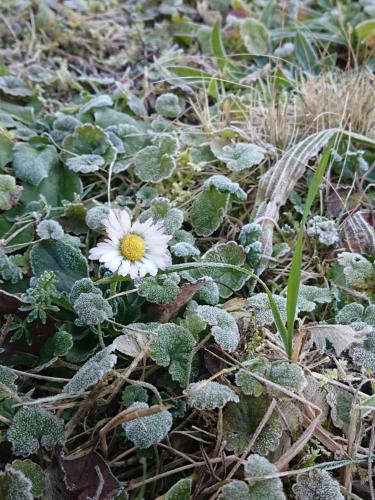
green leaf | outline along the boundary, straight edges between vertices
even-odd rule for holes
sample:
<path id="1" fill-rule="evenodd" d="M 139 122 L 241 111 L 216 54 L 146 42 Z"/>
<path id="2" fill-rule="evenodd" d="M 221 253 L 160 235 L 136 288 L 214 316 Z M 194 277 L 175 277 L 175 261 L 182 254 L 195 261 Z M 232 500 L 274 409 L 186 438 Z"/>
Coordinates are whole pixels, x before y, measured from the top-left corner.
<path id="1" fill-rule="evenodd" d="M 265 55 L 269 53 L 270 47 L 270 36 L 267 28 L 264 24 L 259 21 L 255 19 L 249 18 L 242 22 L 240 26 L 240 35 L 245 46 L 251 55 Z"/>
<path id="2" fill-rule="evenodd" d="M 30 253 L 30 259 L 31 265 L 34 275 L 39 276 L 45 271 L 53 271 L 58 279 L 56 286 L 59 291 L 69 294 L 74 283 L 80 279 L 88 276 L 88 266 L 87 261 L 80 251 L 70 245 L 66 244 L 61 241 L 45 240 L 34 245 Z"/>
<path id="3" fill-rule="evenodd" d="M 155 110 L 162 116 L 168 118 L 174 118 L 181 114 L 184 110 L 185 106 L 184 100 L 176 95 L 171 93 L 166 93 L 161 95 L 156 99 L 155 106 Z"/>
<path id="4" fill-rule="evenodd" d="M 12 160 L 13 156 L 12 152 L 14 143 L 10 133 L 0 127 L 0 168 L 3 168 Z"/>
<path id="5" fill-rule="evenodd" d="M 305 71 L 310 71 L 317 65 L 318 61 L 318 57 L 312 45 L 311 40 L 307 40 L 304 35 L 300 32 L 298 32 L 295 37 L 295 50 L 296 58 L 298 62 Z"/>
<path id="6" fill-rule="evenodd" d="M 169 366 L 169 372 L 173 379 L 183 384 L 186 382 L 186 375 L 188 367 L 189 359 L 192 350 L 196 342 L 194 338 L 188 330 L 180 326 L 171 323 L 160 325 L 157 331 L 157 336 L 151 345 L 150 352 L 151 358 L 159 365 L 164 367 Z"/>
<path id="7" fill-rule="evenodd" d="M 9 175 L 0 175 L 0 210 L 8 210 L 13 206 L 17 204 L 22 192 L 22 186 L 17 186 L 16 181 L 14 177 Z"/>
<path id="8" fill-rule="evenodd" d="M 67 332 L 63 331 L 58 331 L 46 340 L 40 351 L 37 365 L 37 369 L 34 369 L 34 371 L 39 371 L 49 366 L 57 361 L 58 357 L 66 355 L 69 351 L 73 345 L 73 339 L 71 334 Z"/>
<path id="9" fill-rule="evenodd" d="M 139 280 L 137 284 L 137 290 L 139 295 L 145 298 L 149 302 L 159 304 L 168 304 L 177 298 L 180 288 L 171 274 L 166 276 L 155 276 L 157 277 L 149 276 L 145 277 Z"/>
<path id="10" fill-rule="evenodd" d="M 355 32 L 357 36 L 359 41 L 369 43 L 367 44 L 372 45 L 375 37 L 375 19 L 368 19 L 356 25 L 355 30 Z"/>
<path id="11" fill-rule="evenodd" d="M 38 149 L 33 148 L 30 144 L 24 143 L 17 143 L 13 149 L 13 166 L 15 174 L 18 178 L 35 186 L 39 185 L 50 173 L 51 169 L 58 164 L 58 157 L 56 149 L 54 146 L 48 145 L 46 147 Z"/>
<path id="12" fill-rule="evenodd" d="M 29 97 L 32 95 L 32 91 L 27 87 L 24 81 L 20 78 L 13 76 L 2 76 L 0 79 L 0 90 L 5 94 L 9 96 L 16 97 Z"/>
<path id="13" fill-rule="evenodd" d="M 32 488 L 31 492 L 34 497 L 39 497 L 43 492 L 45 487 L 45 483 L 44 474 L 42 468 L 36 463 L 29 459 L 23 460 L 14 460 L 11 465 L 13 470 L 17 470 L 21 472 L 30 480 L 32 484 Z"/>
<path id="14" fill-rule="evenodd" d="M 217 62 L 220 67 L 225 66 L 227 56 L 222 39 L 221 24 L 221 20 L 217 19 L 214 24 L 212 28 L 210 40 L 213 53 L 217 58 Z"/>
<path id="15" fill-rule="evenodd" d="M 115 151 L 105 131 L 99 127 L 91 124 L 85 124 L 76 127 L 74 133 L 66 137 L 63 142 L 63 150 L 62 157 L 66 162 L 71 156 L 82 155 L 96 155 L 104 157 L 108 161 L 114 158 Z"/>
<path id="16" fill-rule="evenodd" d="M 228 402 L 232 401 L 237 403 L 239 399 L 235 392 L 228 387 L 215 381 L 201 380 L 200 382 L 189 384 L 184 392 L 187 396 L 188 404 L 192 407 L 202 410 L 212 410 L 218 408 L 223 408 Z"/>
<path id="17" fill-rule="evenodd" d="M 187 478 L 181 479 L 169 489 L 165 496 L 165 500 L 190 500 L 191 496 L 192 484 L 192 480 Z"/>
<path id="18" fill-rule="evenodd" d="M 223 220 L 225 211 L 224 211 L 228 195 L 220 191 L 213 186 L 209 189 L 206 189 L 199 194 L 194 200 L 191 211 L 191 223 L 196 233 L 201 236 L 208 236 L 218 229 Z"/>
<path id="19" fill-rule="evenodd" d="M 27 77 L 32 81 L 36 83 L 42 83 L 49 84 L 53 83 L 58 80 L 57 73 L 52 71 L 37 64 L 33 64 L 27 68 Z"/>
<path id="20" fill-rule="evenodd" d="M 0 471 L 0 498 L 8 500 L 13 500 L 11 499 L 20 500 L 33 500 L 34 497 L 32 493 L 32 483 L 26 476 L 23 472 L 12 467 L 9 464 L 5 467 L 5 471 Z"/>
<path id="21" fill-rule="evenodd" d="M 208 323 L 212 327 L 211 332 L 215 340 L 220 346 L 223 349 L 228 352 L 232 352 L 235 351 L 238 345 L 240 338 L 238 327 L 234 318 L 231 314 L 224 310 L 217 307 L 208 306 L 208 305 L 206 306 L 198 306 L 196 312 L 199 318 Z"/>
<path id="22" fill-rule="evenodd" d="M 66 160 L 66 164 L 69 169 L 75 172 L 90 173 L 96 171 L 105 164 L 105 160 L 102 156 L 94 154 L 82 154 L 84 155 L 76 156 L 72 157 Z"/>

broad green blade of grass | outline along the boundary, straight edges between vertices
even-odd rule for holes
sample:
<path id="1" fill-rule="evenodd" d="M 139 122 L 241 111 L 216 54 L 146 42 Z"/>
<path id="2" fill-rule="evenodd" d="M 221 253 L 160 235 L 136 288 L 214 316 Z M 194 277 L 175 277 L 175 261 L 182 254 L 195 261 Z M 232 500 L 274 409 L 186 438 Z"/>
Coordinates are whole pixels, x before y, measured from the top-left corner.
<path id="1" fill-rule="evenodd" d="M 211 36 L 210 40 L 213 53 L 217 58 L 217 64 L 221 67 L 225 65 L 227 57 L 225 49 L 223 43 L 222 39 L 221 26 L 221 22 L 219 18 L 215 23 L 213 27 L 211 32 Z"/>
<path id="2" fill-rule="evenodd" d="M 328 145 L 313 176 L 308 192 L 297 238 L 296 246 L 288 279 L 287 290 L 287 343 L 286 348 L 288 356 L 291 357 L 293 348 L 292 345 L 294 326 L 296 315 L 297 304 L 300 285 L 302 258 L 304 227 L 313 202 L 317 193 L 329 161 L 331 150 L 330 146 Z"/>

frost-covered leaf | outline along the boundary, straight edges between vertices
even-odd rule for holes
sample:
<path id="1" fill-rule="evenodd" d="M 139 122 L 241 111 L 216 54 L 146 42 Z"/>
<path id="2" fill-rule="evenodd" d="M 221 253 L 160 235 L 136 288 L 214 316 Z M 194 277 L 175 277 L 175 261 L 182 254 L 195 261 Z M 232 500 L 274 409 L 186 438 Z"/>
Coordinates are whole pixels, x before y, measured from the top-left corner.
<path id="1" fill-rule="evenodd" d="M 80 114 L 84 114 L 99 108 L 107 107 L 111 107 L 113 105 L 113 101 L 111 97 L 109 95 L 105 94 L 101 94 L 93 97 L 83 104 L 81 108 L 80 109 Z"/>
<path id="2" fill-rule="evenodd" d="M 177 257 L 193 257 L 201 255 L 199 249 L 190 243 L 184 242 L 179 242 L 174 244 L 170 247 L 171 253 Z"/>
<path id="3" fill-rule="evenodd" d="M 375 274 L 375 269 L 373 264 L 369 260 L 357 253 L 353 253 L 343 252 L 338 255 L 338 263 L 342 266 L 345 277 L 349 286 L 362 289 L 363 288 L 367 288 L 370 284 L 371 280 L 374 280 Z"/>
<path id="4" fill-rule="evenodd" d="M 25 406 L 16 413 L 13 419 L 10 427 L 7 432 L 7 438 L 12 444 L 14 454 L 25 456 L 31 455 L 37 452 L 40 446 L 48 450 L 59 444 L 63 444 L 65 440 L 64 425 L 63 420 L 59 418 L 52 413 L 36 406 Z"/>
<path id="5" fill-rule="evenodd" d="M 71 334 L 67 332 L 63 331 L 58 331 L 46 340 L 40 351 L 36 371 L 39 371 L 49 366 L 55 362 L 60 356 L 65 356 L 73 346 L 73 339 Z"/>
<path id="6" fill-rule="evenodd" d="M 53 83 L 58 80 L 57 74 L 48 69 L 41 66 L 37 64 L 33 64 L 27 68 L 27 77 L 32 81 L 36 83 L 40 83 L 49 84 Z"/>
<path id="7" fill-rule="evenodd" d="M 219 290 L 218 285 L 211 279 L 213 278 L 206 276 L 207 281 L 194 296 L 197 301 L 200 301 L 212 306 L 214 306 L 218 304 L 220 300 Z"/>
<path id="8" fill-rule="evenodd" d="M 165 234 L 173 235 L 180 228 L 183 222 L 184 216 L 183 211 L 174 207 L 170 201 L 166 198 L 162 197 L 155 197 L 150 204 L 150 208 L 143 213 L 140 218 L 142 222 L 146 220 L 151 217 L 154 223 L 159 221 L 163 221 L 164 229 Z"/>
<path id="9" fill-rule="evenodd" d="M 21 472 L 31 481 L 32 485 L 31 493 L 34 497 L 38 497 L 42 494 L 45 487 L 45 482 L 44 475 L 43 471 L 39 465 L 29 459 L 21 460 L 17 459 L 12 462 L 11 467 L 13 470 L 17 470 Z"/>
<path id="10" fill-rule="evenodd" d="M 87 361 L 64 387 L 64 392 L 68 394 L 74 394 L 79 395 L 86 391 L 86 389 L 100 381 L 114 366 L 117 361 L 117 356 L 113 354 L 114 346 L 109 346 L 99 352 Z"/>
<path id="11" fill-rule="evenodd" d="M 50 145 L 37 149 L 26 143 L 17 143 L 13 149 L 13 166 L 16 177 L 34 186 L 39 185 L 43 179 L 47 177 L 53 167 L 58 165 L 58 155 L 55 147 Z"/>
<path id="12" fill-rule="evenodd" d="M 140 386 L 132 385 L 125 388 L 122 393 L 122 401 L 125 407 L 128 407 L 137 402 L 147 403 L 148 399 L 148 395 L 146 389 Z"/>
<path id="13" fill-rule="evenodd" d="M 242 190 L 237 182 L 233 182 L 224 175 L 213 175 L 206 180 L 203 184 L 204 189 L 211 188 L 209 187 L 213 186 L 221 192 L 226 193 L 232 195 L 239 201 L 245 201 L 247 197 L 246 193 Z"/>
<path id="14" fill-rule="evenodd" d="M 148 448 L 153 445 L 158 443 L 163 440 L 171 428 L 173 421 L 172 414 L 168 411 L 163 411 L 150 415 L 141 417 L 124 423 L 123 428 L 125 432 L 126 438 L 132 441 L 134 445 L 141 449 Z M 133 404 L 130 408 L 141 410 L 149 408 L 148 404 L 140 402 Z"/>
<path id="15" fill-rule="evenodd" d="M 264 393 L 265 393 L 265 389 L 264 384 L 260 383 L 253 377 L 248 373 L 249 371 L 255 374 L 260 376 L 265 377 L 268 372 L 270 368 L 270 364 L 265 357 L 259 357 L 243 363 L 246 365 L 246 370 L 242 369 L 237 372 L 235 378 L 236 385 L 240 387 L 243 393 L 247 395 L 251 395 L 257 397 Z"/>
<path id="16" fill-rule="evenodd" d="M 299 392 L 303 390 L 306 386 L 307 382 L 302 369 L 296 364 L 287 362 L 282 362 L 278 363 L 274 362 L 276 363 L 272 363 L 271 369 L 269 373 L 267 378 L 271 381 L 291 391 L 295 392 Z M 268 389 L 270 393 L 276 395 L 281 392 L 275 389 L 269 387 Z"/>
<path id="17" fill-rule="evenodd" d="M 353 343 L 359 339 L 356 332 L 350 325 L 336 325 L 318 324 L 320 325 L 309 326 L 308 329 L 312 339 L 318 349 L 324 351 L 326 348 L 326 339 L 330 342 L 335 350 L 335 351 L 338 356 Z"/>
<path id="18" fill-rule="evenodd" d="M 4 168 L 6 165 L 12 161 L 13 154 L 12 153 L 14 143 L 14 139 L 12 134 L 6 130 L 0 125 L 0 169 Z"/>
<path id="19" fill-rule="evenodd" d="M 169 489 L 165 496 L 165 500 L 190 500 L 191 496 L 192 484 L 192 479 L 186 478 L 180 480 Z"/>
<path id="20" fill-rule="evenodd" d="M 141 100 L 132 92 L 130 90 L 127 85 L 119 85 L 119 95 L 125 97 L 127 105 L 134 114 L 145 117 L 147 115 L 147 111 L 145 106 Z"/>
<path id="21" fill-rule="evenodd" d="M 74 156 L 66 160 L 66 164 L 69 169 L 75 172 L 88 173 L 94 172 L 96 171 L 105 164 L 105 160 L 102 156 L 95 154 L 83 154 L 78 156 Z"/>
<path id="22" fill-rule="evenodd" d="M 176 95 L 171 93 L 167 93 L 160 95 L 157 99 L 155 103 L 155 110 L 161 115 L 168 118 L 174 118 L 180 114 L 184 111 L 185 105 L 184 100 Z"/>
<path id="23" fill-rule="evenodd" d="M 109 207 L 105 205 L 101 205 L 90 208 L 87 212 L 85 218 L 86 223 L 89 228 L 97 231 L 103 229 L 102 220 L 108 215 L 109 211 Z"/>
<path id="24" fill-rule="evenodd" d="M 8 464 L 4 471 L 0 471 L 0 498 L 7 500 L 33 500 L 34 496 L 32 493 L 32 483 L 28 477 L 21 471 L 14 468 Z"/>
<path id="25" fill-rule="evenodd" d="M 270 36 L 268 32 L 267 28 L 264 24 L 257 20 L 253 18 L 248 18 L 240 24 L 240 35 L 245 46 L 251 55 L 263 55 L 269 53 L 270 43 Z"/>
<path id="26" fill-rule="evenodd" d="M 268 453 L 276 450 L 279 446 L 281 438 L 283 433 L 283 429 L 280 420 L 278 416 L 274 414 L 270 418 L 265 426 L 262 430 L 257 439 L 254 445 L 254 451 L 262 455 L 268 455 Z"/>
<path id="27" fill-rule="evenodd" d="M 297 306 L 300 311 L 311 312 L 315 310 L 317 302 L 319 304 L 328 303 L 332 301 L 332 296 L 329 289 L 320 287 L 301 284 L 300 286 Z"/>
<path id="28" fill-rule="evenodd" d="M 339 484 L 327 471 L 318 469 L 316 470 L 310 471 L 308 475 L 298 475 L 296 483 L 293 486 L 293 492 L 295 493 L 297 500 L 315 500 L 319 498 L 321 500 L 344 500 L 344 497 L 341 493 Z"/>
<path id="29" fill-rule="evenodd" d="M 227 195 L 214 187 L 212 187 L 201 192 L 194 200 L 191 211 L 191 223 L 196 233 L 201 236 L 208 236 L 218 229 L 224 218 L 224 210 L 226 203 Z"/>
<path id="30" fill-rule="evenodd" d="M 98 325 L 110 319 L 113 315 L 113 311 L 109 302 L 101 294 L 94 292 L 90 292 L 86 293 L 81 293 L 78 298 L 74 302 L 73 306 L 78 318 L 74 321 L 78 326 L 91 325 Z"/>
<path id="31" fill-rule="evenodd" d="M 328 384 L 326 388 L 327 392 L 327 402 L 331 408 L 331 415 L 333 422 L 335 426 L 341 429 L 347 434 L 349 428 L 350 422 L 350 416 L 353 400 L 353 395 L 348 391 L 339 387 Z"/>
<path id="32" fill-rule="evenodd" d="M 218 408 L 223 408 L 229 401 L 238 402 L 239 399 L 235 392 L 227 386 L 214 381 L 201 380 L 200 382 L 190 384 L 184 392 L 187 396 L 188 404 L 192 407 L 202 410 L 212 410 Z"/>
<path id="33" fill-rule="evenodd" d="M 249 266 L 253 268 L 257 266 L 260 261 L 262 255 L 263 247 L 261 240 L 260 242 L 262 231 L 261 226 L 256 223 L 251 223 L 243 226 L 239 235 L 239 241 L 241 245 L 245 248 L 246 254 L 246 260 Z"/>
<path id="34" fill-rule="evenodd" d="M 325 217 L 317 215 L 312 218 L 308 221 L 307 228 L 307 233 L 310 237 L 315 239 L 324 245 L 329 246 L 334 245 L 340 241 L 338 230 L 335 224 L 335 222 Z"/>
<path id="35" fill-rule="evenodd" d="M 197 307 L 196 313 L 200 318 L 208 323 L 212 327 L 211 332 L 217 343 L 225 350 L 232 353 L 237 347 L 240 339 L 239 331 L 235 320 L 232 315 L 225 311 L 216 307 L 206 305 Z"/>
<path id="36" fill-rule="evenodd" d="M 2 76 L 0 79 L 0 91 L 7 95 L 14 97 L 28 97 L 32 95 L 32 91 L 27 87 L 25 82 L 20 78 L 13 76 Z"/>
<path id="37" fill-rule="evenodd" d="M 141 204 L 145 207 L 150 207 L 151 203 L 154 198 L 158 197 L 158 192 L 154 187 L 146 185 L 143 185 L 136 193 L 136 198 L 137 202 Z"/>
<path id="38" fill-rule="evenodd" d="M 159 365 L 164 367 L 169 366 L 169 372 L 173 379 L 183 384 L 186 382 L 186 375 L 190 354 L 196 342 L 191 333 L 186 329 L 172 323 L 160 325 L 157 331 L 157 336 L 153 341 L 151 345 L 150 354 L 151 358 Z"/>
<path id="39" fill-rule="evenodd" d="M 46 239 L 61 240 L 64 236 L 64 231 L 61 225 L 56 221 L 47 219 L 42 221 L 37 225 L 36 232 L 38 236 L 42 239 Z"/>
<path id="40" fill-rule="evenodd" d="M 114 157 L 115 152 L 107 134 L 102 128 L 92 124 L 84 124 L 76 127 L 73 134 L 66 136 L 63 142 L 63 158 L 66 162 L 71 159 L 79 157 L 83 155 L 89 155 L 89 159 L 85 156 L 80 166 L 87 164 L 82 168 L 87 168 L 88 162 L 93 155 L 101 157 L 108 161 Z M 77 169 L 77 162 L 73 163 L 73 167 Z"/>
<path id="41" fill-rule="evenodd" d="M 248 169 L 262 162 L 265 157 L 265 149 L 254 144 L 242 143 L 238 143 L 233 146 L 216 147 L 215 142 L 210 146 L 217 158 L 225 162 L 229 170 L 237 172 Z"/>
<path id="42" fill-rule="evenodd" d="M 164 134 L 159 138 L 157 145 L 148 146 L 138 152 L 135 158 L 135 173 L 142 181 L 156 183 L 171 176 L 176 166 L 175 157 L 178 147 L 178 143 L 175 138 L 168 134 Z"/>
<path id="43" fill-rule="evenodd" d="M 218 269 L 207 267 L 198 270 L 191 274 L 197 278 L 199 277 L 210 276 L 217 284 L 219 288 L 219 293 L 222 298 L 227 298 L 231 296 L 234 291 L 240 290 L 249 278 L 242 272 L 227 268 L 222 268 Z M 242 267 L 246 259 L 246 255 L 243 247 L 234 242 L 231 241 L 226 243 L 221 243 L 216 245 L 206 252 L 202 258 L 202 262 L 216 262 L 238 266 Z"/>
<path id="44" fill-rule="evenodd" d="M 337 324 L 350 324 L 356 322 L 363 321 L 363 318 L 365 309 L 363 305 L 359 303 L 354 302 L 344 306 L 343 308 L 339 310 L 335 317 Z"/>
<path id="45" fill-rule="evenodd" d="M 6 366 L 2 365 L 0 365 L 0 381 L 9 391 L 16 392 L 17 390 L 17 386 L 15 383 L 18 377 L 17 376 L 11 369 Z"/>
<path id="46" fill-rule="evenodd" d="M 72 287 L 76 281 L 88 275 L 88 265 L 86 259 L 79 250 L 61 241 L 49 240 L 45 240 L 34 245 L 30 253 L 30 259 L 31 265 L 34 275 L 39 276 L 46 270 L 54 272 L 57 278 L 57 282 L 56 286 L 60 292 L 70 293 Z"/>
<path id="47" fill-rule="evenodd" d="M 14 177 L 9 175 L 4 175 L 0 174 L 0 210 L 7 210 L 18 203 L 19 200 L 22 193 L 22 186 L 16 185 L 16 181 Z"/>
<path id="48" fill-rule="evenodd" d="M 0 276 L 2 280 L 8 281 L 8 280 L 12 283 L 16 283 L 22 279 L 22 269 L 17 266 L 13 261 L 12 256 L 10 257 L 7 255 L 0 249 Z"/>
<path id="49" fill-rule="evenodd" d="M 352 358 L 354 363 L 363 369 L 375 373 L 375 329 L 372 329 L 372 331 L 368 333 L 362 344 L 354 347 L 352 350 Z"/>
<path id="50" fill-rule="evenodd" d="M 249 490 L 249 499 L 256 500 L 263 500 L 267 499 L 278 500 L 286 500 L 281 479 L 277 478 L 265 480 L 252 480 L 253 477 L 261 477 L 267 475 L 272 474 L 277 472 L 277 467 L 269 462 L 266 458 L 256 454 L 251 454 L 244 463 L 245 476 L 250 485 Z"/>
<path id="51" fill-rule="evenodd" d="M 222 488 L 218 497 L 218 500 L 250 500 L 249 491 L 249 487 L 247 483 L 243 481 L 237 480 L 232 480 Z"/>
<path id="52" fill-rule="evenodd" d="M 177 298 L 179 291 L 179 287 L 172 275 L 156 276 L 148 276 L 139 280 L 136 286 L 139 295 L 145 298 L 149 302 L 160 304 L 168 304 Z"/>
<path id="53" fill-rule="evenodd" d="M 250 308 L 255 310 L 256 316 L 256 321 L 259 326 L 270 325 L 274 323 L 274 318 L 271 307 L 268 297 L 266 293 L 257 293 L 248 299 L 248 304 Z M 273 294 L 273 298 L 275 302 L 282 320 L 284 323 L 286 320 L 286 298 L 279 295 Z"/>

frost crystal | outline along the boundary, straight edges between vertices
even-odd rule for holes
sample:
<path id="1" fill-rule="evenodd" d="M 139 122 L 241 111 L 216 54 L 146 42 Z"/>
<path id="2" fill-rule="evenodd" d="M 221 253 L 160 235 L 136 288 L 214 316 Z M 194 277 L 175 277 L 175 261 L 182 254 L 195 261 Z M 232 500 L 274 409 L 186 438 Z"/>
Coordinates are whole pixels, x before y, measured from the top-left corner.
<path id="1" fill-rule="evenodd" d="M 254 447 L 254 451 L 262 455 L 266 455 L 270 452 L 274 451 L 279 447 L 281 437 L 283 433 L 283 429 L 279 419 L 277 416 L 273 415 L 269 420 L 264 428 L 261 432 L 256 441 Z"/>
<path id="2" fill-rule="evenodd" d="M 109 206 L 101 205 L 90 208 L 87 212 L 85 217 L 85 221 L 87 225 L 90 229 L 97 230 L 102 230 L 103 228 L 102 221 L 104 217 L 108 215 L 109 211 Z"/>
<path id="3" fill-rule="evenodd" d="M 308 221 L 307 230 L 307 234 L 311 237 L 318 240 L 324 245 L 329 246 L 336 244 L 339 240 L 339 235 L 334 221 L 328 219 L 328 218 L 317 215 Z"/>
<path id="4" fill-rule="evenodd" d="M 0 276 L 3 280 L 8 281 L 12 283 L 16 283 L 22 279 L 22 270 L 18 266 L 14 264 L 11 257 L 8 257 L 0 248 Z"/>
<path id="5" fill-rule="evenodd" d="M 222 488 L 220 493 L 217 500 L 250 500 L 249 487 L 247 483 L 243 481 L 237 480 L 232 480 Z"/>
<path id="6" fill-rule="evenodd" d="M 32 493 L 32 483 L 28 477 L 21 471 L 14 468 L 8 464 L 5 469 L 5 471 L 0 471 L 0 495 L 3 500 L 33 500 L 34 496 Z"/>
<path id="7" fill-rule="evenodd" d="M 268 378 L 273 382 L 291 391 L 299 392 L 303 390 L 307 385 L 307 381 L 303 373 L 303 371 L 298 365 L 286 362 L 282 362 L 280 363 L 273 363 Z M 279 393 L 277 389 L 269 389 L 271 393 Z"/>
<path id="8" fill-rule="evenodd" d="M 220 298 L 218 285 L 207 276 L 208 281 L 203 286 L 194 296 L 197 300 L 213 306 L 218 305 Z"/>
<path id="9" fill-rule="evenodd" d="M 190 384 L 184 392 L 187 396 L 188 404 L 192 407 L 202 410 L 211 410 L 217 408 L 222 408 L 230 401 L 239 402 L 239 398 L 232 389 L 222 384 L 212 381 L 203 380 L 199 382 Z"/>
<path id="10" fill-rule="evenodd" d="M 174 94 L 170 93 L 166 93 L 159 96 L 155 103 L 155 108 L 158 113 L 163 116 L 169 118 L 174 118 L 183 112 L 184 108 L 184 101 Z"/>
<path id="11" fill-rule="evenodd" d="M 17 455 L 27 456 L 35 453 L 39 450 L 40 445 L 47 449 L 51 449 L 58 444 L 63 444 L 65 439 L 64 428 L 64 421 L 50 412 L 41 408 L 34 406 L 25 406 L 19 410 L 13 418 L 11 426 L 7 432 L 7 437 L 13 446 L 13 452 Z"/>
<path id="12" fill-rule="evenodd" d="M 83 393 L 89 387 L 97 383 L 113 368 L 117 361 L 117 356 L 112 353 L 115 347 L 108 346 L 87 361 L 64 387 L 64 392 L 68 394 L 74 394 L 78 395 Z"/>
<path id="13" fill-rule="evenodd" d="M 310 312 L 314 311 L 316 307 L 316 303 L 322 304 L 331 302 L 332 298 L 330 291 L 328 289 L 315 286 L 312 286 L 301 284 L 300 287 L 298 299 L 298 306 L 299 310 L 303 311 Z"/>
<path id="14" fill-rule="evenodd" d="M 156 276 L 158 277 L 148 276 L 139 280 L 136 286 L 139 295 L 145 298 L 149 302 L 160 304 L 169 304 L 178 297 L 179 289 L 175 279 L 171 276 L 165 275 L 167 276 Z"/>
<path id="15" fill-rule="evenodd" d="M 244 465 L 245 475 L 248 480 L 250 485 L 249 490 L 249 499 L 256 500 L 272 499 L 273 500 L 283 500 L 286 498 L 284 494 L 281 480 L 277 478 L 272 479 L 255 481 L 250 478 L 263 476 L 277 472 L 277 467 L 269 462 L 266 458 L 256 454 L 253 454 L 248 457 Z"/>
<path id="16" fill-rule="evenodd" d="M 192 483 L 192 479 L 185 478 L 187 479 L 182 479 L 172 486 L 165 496 L 165 500 L 190 500 L 191 496 Z"/>
<path id="17" fill-rule="evenodd" d="M 200 255 L 200 251 L 194 246 L 190 243 L 184 242 L 178 242 L 171 246 L 171 252 L 177 257 L 187 257 L 198 256 Z"/>
<path id="18" fill-rule="evenodd" d="M 64 231 L 61 225 L 57 221 L 51 220 L 45 220 L 40 222 L 37 226 L 36 231 L 38 235 L 41 239 L 51 239 L 58 240 L 62 239 L 64 235 Z"/>
<path id="19" fill-rule="evenodd" d="M 16 374 L 9 368 L 5 366 L 1 365 L 0 366 L 0 382 L 9 390 L 15 392 L 17 391 L 17 386 L 15 383 L 16 379 L 18 378 Z"/>
<path id="20" fill-rule="evenodd" d="M 225 350 L 229 352 L 233 352 L 237 348 L 240 338 L 238 327 L 233 316 L 224 310 L 210 306 L 198 306 L 196 313 L 200 318 L 208 323 L 212 327 L 211 332 L 214 337 L 216 342 Z"/>
<path id="21" fill-rule="evenodd" d="M 238 143 L 233 146 L 224 146 L 221 152 L 217 155 L 219 159 L 225 162 L 230 170 L 237 172 L 245 170 L 257 165 L 263 161 L 265 157 L 265 149 L 254 144 L 242 143 Z"/>
<path id="22" fill-rule="evenodd" d="M 360 288 L 365 288 L 374 276 L 375 272 L 373 264 L 368 260 L 364 257 L 359 254 L 355 253 L 343 252 L 338 255 L 338 263 L 343 267 L 343 271 L 349 286 Z"/>
<path id="23" fill-rule="evenodd" d="M 260 326 L 269 325 L 273 324 L 274 320 L 272 311 L 267 294 L 265 293 L 258 293 L 248 299 L 248 304 L 251 308 L 255 310 L 257 324 Z M 286 299 L 285 297 L 273 294 L 274 300 L 278 308 L 282 321 L 285 322 L 286 320 Z"/>
<path id="24" fill-rule="evenodd" d="M 314 500 L 318 499 L 323 500 L 344 500 L 344 496 L 340 493 L 340 486 L 338 482 L 332 478 L 328 472 L 324 470 L 315 470 L 306 475 L 302 475 L 298 476 L 296 484 L 293 487 L 293 492 L 295 493 L 298 500 Z"/>
<path id="25" fill-rule="evenodd" d="M 150 415 L 141 417 L 124 423 L 123 426 L 127 439 L 131 440 L 135 446 L 142 449 L 147 448 L 162 441 L 172 427 L 173 419 L 171 414 L 168 410 Z M 148 404 L 139 402 L 133 404 L 130 408 L 142 410 L 149 408 Z"/>

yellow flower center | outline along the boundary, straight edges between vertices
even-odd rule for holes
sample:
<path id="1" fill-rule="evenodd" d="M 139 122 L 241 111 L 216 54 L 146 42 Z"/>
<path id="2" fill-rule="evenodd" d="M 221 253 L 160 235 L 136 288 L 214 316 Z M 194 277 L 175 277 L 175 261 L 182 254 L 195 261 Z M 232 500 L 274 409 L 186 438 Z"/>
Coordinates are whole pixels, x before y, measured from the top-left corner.
<path id="1" fill-rule="evenodd" d="M 120 250 L 122 255 L 127 259 L 133 261 L 139 260 L 144 256 L 145 252 L 145 244 L 144 240 L 139 236 L 134 234 L 130 234 L 121 239 L 120 245 Z"/>

